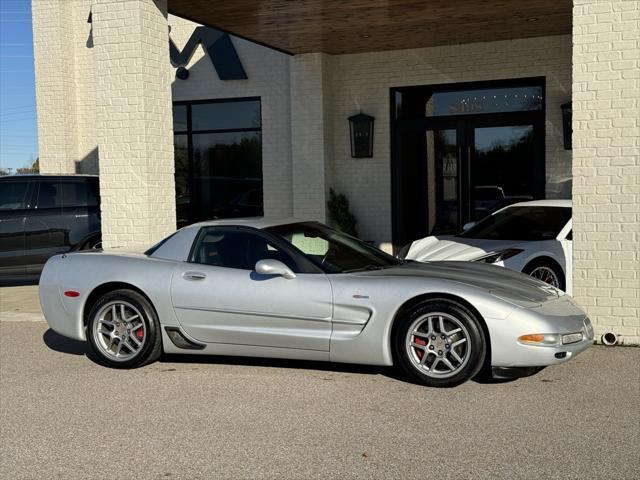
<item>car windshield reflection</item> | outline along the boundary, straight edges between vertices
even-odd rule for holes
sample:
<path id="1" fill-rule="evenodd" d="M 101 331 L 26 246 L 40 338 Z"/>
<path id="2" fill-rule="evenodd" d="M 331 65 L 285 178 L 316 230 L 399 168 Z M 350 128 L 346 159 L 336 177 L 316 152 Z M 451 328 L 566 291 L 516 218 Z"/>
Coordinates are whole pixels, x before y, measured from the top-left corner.
<path id="1" fill-rule="evenodd" d="M 299 250 L 324 270 L 331 273 L 345 273 L 357 271 L 376 270 L 391 267 L 404 262 L 358 239 L 315 222 L 304 222 L 270 227 L 266 230 L 282 238 Z"/>

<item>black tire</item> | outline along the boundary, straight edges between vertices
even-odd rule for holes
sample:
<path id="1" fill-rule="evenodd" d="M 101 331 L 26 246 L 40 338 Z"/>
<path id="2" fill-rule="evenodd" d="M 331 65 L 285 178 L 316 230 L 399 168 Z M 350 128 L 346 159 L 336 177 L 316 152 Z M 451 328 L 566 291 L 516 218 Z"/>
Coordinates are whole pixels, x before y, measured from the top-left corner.
<path id="1" fill-rule="evenodd" d="M 566 291 L 566 281 L 564 272 L 557 262 L 549 258 L 539 258 L 531 261 L 523 268 L 522 273 L 532 276 L 536 277 L 532 274 L 536 271 L 538 271 L 542 268 L 551 270 L 556 277 L 558 282 L 557 288 L 563 291 Z"/>
<path id="2" fill-rule="evenodd" d="M 88 318 L 86 334 L 93 352 L 104 365 L 114 368 L 120 368 L 124 369 L 140 367 L 153 362 L 159 358 L 162 352 L 161 334 L 159 321 L 155 310 L 148 300 L 136 291 L 125 289 L 121 289 L 106 293 L 95 303 L 88 314 Z M 123 302 L 135 308 L 139 313 L 140 318 L 144 325 L 144 334 L 138 351 L 130 358 L 123 360 L 118 360 L 104 352 L 105 346 L 98 346 L 95 330 L 96 324 L 99 320 L 99 314 L 104 308 L 114 302 Z"/>
<path id="3" fill-rule="evenodd" d="M 447 299 L 430 299 L 420 303 L 398 319 L 394 329 L 393 338 L 393 348 L 394 360 L 414 382 L 427 386 L 434 387 L 455 387 L 474 377 L 483 366 L 487 350 L 485 337 L 483 333 L 480 321 L 472 311 L 460 303 Z M 464 362 L 457 364 L 450 376 L 443 378 L 438 378 L 437 368 L 433 373 L 428 373 L 425 368 L 415 364 L 416 360 L 409 357 L 415 353 L 410 353 L 407 343 L 409 328 L 413 328 L 414 324 L 434 313 L 442 313 L 455 319 L 467 331 L 459 335 L 469 338 L 465 342 L 468 346 L 463 358 Z M 451 361 L 449 354 L 445 351 L 443 356 Z M 427 344 L 422 355 L 427 355 Z M 418 341 L 412 335 L 413 341 Z M 415 350 L 416 355 L 420 350 Z M 431 342 L 428 338 L 425 342 Z M 448 349 L 450 344 L 446 344 Z"/>

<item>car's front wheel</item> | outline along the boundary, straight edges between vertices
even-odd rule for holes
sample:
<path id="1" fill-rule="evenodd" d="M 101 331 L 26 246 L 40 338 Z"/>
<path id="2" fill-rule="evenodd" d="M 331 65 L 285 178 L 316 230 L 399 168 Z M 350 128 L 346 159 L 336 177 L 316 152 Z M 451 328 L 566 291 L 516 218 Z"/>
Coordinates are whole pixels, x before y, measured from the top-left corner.
<path id="1" fill-rule="evenodd" d="M 544 258 L 540 258 L 532 261 L 523 268 L 523 273 L 546 283 L 564 291 L 566 287 L 565 276 L 560 266 L 553 260 Z"/>
<path id="2" fill-rule="evenodd" d="M 424 385 L 436 387 L 451 387 L 456 386 L 474 377 L 482 367 L 486 352 L 486 342 L 479 321 L 475 314 L 462 304 L 448 299 L 437 299 L 422 302 L 400 318 L 394 332 L 394 354 L 396 361 L 411 378 Z"/>
<path id="3" fill-rule="evenodd" d="M 87 337 L 94 352 L 104 364 L 116 368 L 131 368 L 138 367 L 157 360 L 161 353 L 161 337 L 159 321 L 154 309 L 146 298 L 134 290 L 123 289 L 105 293 L 93 306 L 88 314 Z"/>

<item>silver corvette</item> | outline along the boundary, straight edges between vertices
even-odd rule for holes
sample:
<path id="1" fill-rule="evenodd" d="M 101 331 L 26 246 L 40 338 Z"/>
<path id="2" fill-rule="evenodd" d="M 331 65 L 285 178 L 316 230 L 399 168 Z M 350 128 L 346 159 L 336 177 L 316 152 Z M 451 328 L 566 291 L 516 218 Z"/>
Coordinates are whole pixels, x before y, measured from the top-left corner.
<path id="1" fill-rule="evenodd" d="M 398 365 L 415 381 L 430 386 L 455 386 L 479 374 L 506 377 L 526 375 L 546 366 L 563 363 L 593 344 L 593 330 L 589 319 L 570 297 L 555 288 L 520 273 L 485 264 L 458 262 L 417 263 L 398 259 L 349 236 L 315 222 L 271 221 L 264 219 L 235 220 L 204 222 L 183 228 L 142 254 L 122 254 L 93 251 L 53 256 L 46 264 L 38 286 L 42 308 L 50 327 L 61 335 L 89 342 L 97 357 L 108 366 L 126 368 L 141 366 L 159 358 L 161 352 L 289 358 L 380 365 Z"/>

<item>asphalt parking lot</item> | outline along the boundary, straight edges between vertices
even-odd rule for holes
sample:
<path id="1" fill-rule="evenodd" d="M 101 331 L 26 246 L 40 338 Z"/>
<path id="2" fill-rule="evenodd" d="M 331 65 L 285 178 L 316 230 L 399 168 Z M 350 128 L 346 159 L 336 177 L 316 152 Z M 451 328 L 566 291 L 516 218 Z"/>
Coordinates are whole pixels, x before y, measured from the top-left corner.
<path id="1" fill-rule="evenodd" d="M 508 383 L 486 384 L 471 382 L 450 390 L 428 389 L 399 380 L 392 369 L 302 362 L 203 357 L 172 357 L 138 370 L 116 371 L 94 364 L 82 343 L 67 340 L 48 329 L 38 311 L 33 287 L 0 288 L 0 478 L 126 479 L 227 478 L 601 478 L 633 479 L 640 473 L 640 348 L 594 347 L 567 364 L 544 370 L 535 376 Z"/>

